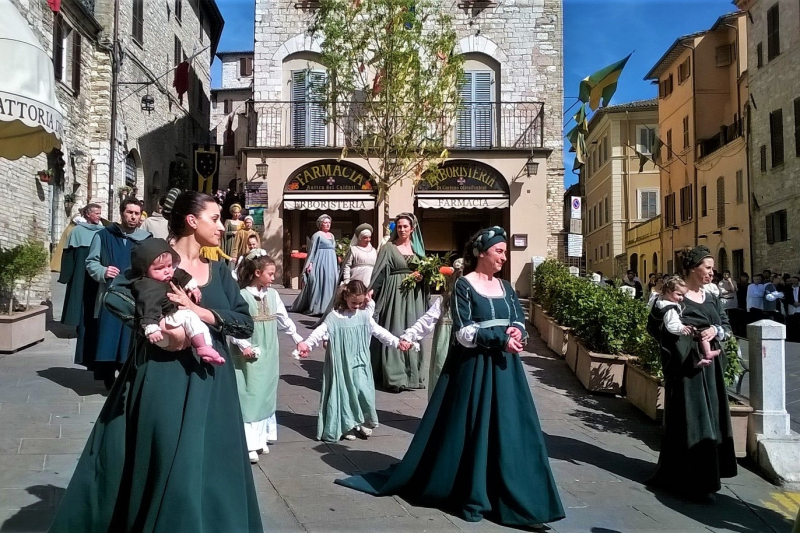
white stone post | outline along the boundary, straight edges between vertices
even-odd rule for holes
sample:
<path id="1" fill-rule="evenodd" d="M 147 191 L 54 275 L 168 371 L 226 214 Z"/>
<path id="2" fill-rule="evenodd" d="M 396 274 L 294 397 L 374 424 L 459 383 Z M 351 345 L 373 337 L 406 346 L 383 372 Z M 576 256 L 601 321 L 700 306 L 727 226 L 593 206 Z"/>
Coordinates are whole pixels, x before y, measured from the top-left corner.
<path id="1" fill-rule="evenodd" d="M 749 417 L 748 432 L 748 454 L 757 462 L 764 473 L 778 483 L 800 483 L 800 438 L 792 435 L 790 427 L 790 418 L 786 408 L 785 359 L 785 347 L 786 329 L 784 325 L 771 320 L 760 320 L 747 326 L 747 334 L 749 345 L 750 401 L 754 411 Z"/>

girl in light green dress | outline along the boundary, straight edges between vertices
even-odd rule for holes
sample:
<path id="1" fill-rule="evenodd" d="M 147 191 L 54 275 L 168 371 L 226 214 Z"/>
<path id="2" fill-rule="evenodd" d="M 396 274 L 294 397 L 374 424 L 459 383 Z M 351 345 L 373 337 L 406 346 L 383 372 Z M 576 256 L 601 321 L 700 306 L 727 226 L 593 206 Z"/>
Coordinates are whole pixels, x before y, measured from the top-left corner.
<path id="1" fill-rule="evenodd" d="M 271 288 L 276 269 L 275 263 L 261 247 L 249 252 L 238 268 L 240 292 L 247 305 L 254 322 L 253 336 L 248 339 L 228 338 L 234 364 L 249 456 L 251 463 L 257 462 L 259 453 L 268 453 L 268 444 L 277 440 L 276 406 L 279 375 L 279 356 L 278 329 L 291 337 L 296 344 L 302 340 L 277 292 Z"/>
<path id="2" fill-rule="evenodd" d="M 342 438 L 353 440 L 357 436 L 368 438 L 378 423 L 375 407 L 375 390 L 370 359 L 370 340 L 373 336 L 385 345 L 397 348 L 399 343 L 397 338 L 376 323 L 372 317 L 372 306 L 367 304 L 367 289 L 360 280 L 352 280 L 339 291 L 333 310 L 325 318 L 322 324 L 313 331 L 305 341 L 298 344 L 297 349 L 301 357 L 307 357 L 310 350 L 327 338 L 328 343 L 323 368 L 323 380 L 318 417 L 317 439 L 328 442 L 335 442 Z"/>

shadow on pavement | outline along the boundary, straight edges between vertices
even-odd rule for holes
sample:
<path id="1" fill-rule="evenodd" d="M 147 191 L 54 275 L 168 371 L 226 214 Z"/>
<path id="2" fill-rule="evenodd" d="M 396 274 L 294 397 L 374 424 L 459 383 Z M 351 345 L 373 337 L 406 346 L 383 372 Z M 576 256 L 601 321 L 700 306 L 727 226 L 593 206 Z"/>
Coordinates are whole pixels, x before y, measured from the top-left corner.
<path id="1" fill-rule="evenodd" d="M 276 410 L 276 418 L 279 426 L 293 430 L 302 436 L 313 441 L 316 439 L 317 419 L 316 415 L 305 415 L 283 410 Z"/>
<path id="2" fill-rule="evenodd" d="M 48 530 L 54 517 L 55 511 L 66 489 L 52 485 L 36 485 L 24 489 L 30 494 L 37 497 L 39 501 L 24 507 L 4 522 L 0 528 L 0 532 L 9 532 L 30 533 Z"/>
<path id="3" fill-rule="evenodd" d="M 102 381 L 96 381 L 93 376 L 92 372 L 83 369 L 59 367 L 52 367 L 47 369 L 37 371 L 38 375 L 62 386 L 66 388 L 70 388 L 80 396 L 87 396 L 99 394 L 107 397 L 108 393 Z"/>
<path id="4" fill-rule="evenodd" d="M 577 408 L 566 414 L 575 418 L 577 422 L 592 430 L 603 433 L 610 433 L 632 437 L 640 440 L 655 452 L 660 446 L 662 429 L 657 423 L 652 421 L 623 399 L 612 395 L 594 394 L 587 392 L 575 375 L 571 372 L 563 372 L 566 363 L 562 359 L 553 357 L 543 341 L 536 336 L 528 344 L 530 350 L 537 354 L 547 354 L 533 356 L 529 355 L 521 357 L 522 363 L 532 368 L 532 375 L 543 385 L 563 393 L 577 404 Z"/>
<path id="5" fill-rule="evenodd" d="M 54 318 L 53 305 L 52 301 L 48 300 L 49 301 L 42 303 L 47 305 L 48 308 L 46 312 L 46 330 L 52 333 L 56 337 L 60 339 L 68 339 L 75 338 L 77 335 L 75 326 L 67 326 L 62 324 Z"/>

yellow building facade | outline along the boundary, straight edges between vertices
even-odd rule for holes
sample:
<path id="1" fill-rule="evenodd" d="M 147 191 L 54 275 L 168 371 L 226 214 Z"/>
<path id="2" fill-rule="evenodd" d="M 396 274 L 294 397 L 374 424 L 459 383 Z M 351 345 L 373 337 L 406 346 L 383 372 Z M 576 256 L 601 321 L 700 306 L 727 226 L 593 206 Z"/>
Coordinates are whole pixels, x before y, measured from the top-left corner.
<path id="1" fill-rule="evenodd" d="M 584 212 L 583 227 L 587 270 L 601 273 L 608 278 L 622 277 L 629 268 L 642 275 L 657 268 L 661 252 L 647 257 L 631 256 L 628 251 L 627 234 L 629 228 L 657 216 L 659 212 L 659 171 L 651 161 L 646 162 L 640 172 L 639 153 L 650 154 L 657 134 L 658 116 L 658 105 L 655 98 L 605 107 L 596 112 L 590 120 L 586 161 L 581 170 L 581 182 L 584 195 Z"/>
<path id="2" fill-rule="evenodd" d="M 750 269 L 749 194 L 747 184 L 747 144 L 744 127 L 748 106 L 746 75 L 746 38 L 745 15 L 740 12 L 721 16 L 710 29 L 678 38 L 644 78 L 658 84 L 659 135 L 662 142 L 660 175 L 662 223 L 661 232 L 661 254 L 664 259 L 664 272 L 679 272 L 682 253 L 699 244 L 707 245 L 714 255 L 718 270 L 731 269 L 735 275 Z"/>

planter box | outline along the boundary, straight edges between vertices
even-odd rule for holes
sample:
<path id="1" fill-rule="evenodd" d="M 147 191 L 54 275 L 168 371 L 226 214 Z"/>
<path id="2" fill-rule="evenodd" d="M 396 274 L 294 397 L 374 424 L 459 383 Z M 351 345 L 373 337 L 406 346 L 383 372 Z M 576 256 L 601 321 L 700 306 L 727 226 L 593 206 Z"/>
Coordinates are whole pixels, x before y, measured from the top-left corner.
<path id="1" fill-rule="evenodd" d="M 589 351 L 583 344 L 579 344 L 576 368 L 576 375 L 587 390 L 591 392 L 599 392 L 615 394 L 621 394 L 624 385 L 626 356 L 616 356 Z"/>
<path id="2" fill-rule="evenodd" d="M 576 371 L 576 367 L 578 355 L 578 346 L 579 342 L 573 332 L 568 333 L 567 348 L 565 356 L 566 361 L 571 370 L 574 372 Z"/>
<path id="3" fill-rule="evenodd" d="M 736 458 L 742 458 L 747 456 L 747 439 L 749 415 L 754 411 L 750 405 L 741 403 L 737 404 L 730 404 L 730 410 L 735 451 Z"/>
<path id="4" fill-rule="evenodd" d="M 536 305 L 532 299 L 529 302 L 529 310 L 528 321 L 535 326 L 536 322 L 536 311 L 537 303 Z"/>
<path id="5" fill-rule="evenodd" d="M 665 391 L 661 380 L 647 373 L 638 366 L 627 360 L 626 364 L 625 389 L 625 396 L 631 403 L 650 418 L 654 420 L 659 420 L 663 417 Z"/>
<path id="6" fill-rule="evenodd" d="M 44 340 L 47 306 L 31 306 L 28 310 L 8 315 L 0 315 L 0 353 L 11 353 L 30 345 Z"/>
<path id="7" fill-rule="evenodd" d="M 534 308 L 533 323 L 536 328 L 541 334 L 542 330 L 542 321 L 544 314 L 543 307 L 539 304 L 534 304 Z"/>
<path id="8" fill-rule="evenodd" d="M 567 336 L 569 328 L 559 325 L 553 318 L 549 319 L 550 325 L 550 332 L 547 343 L 549 348 L 556 353 L 559 357 L 565 357 L 567 345 Z"/>

